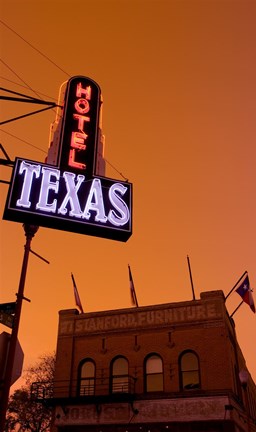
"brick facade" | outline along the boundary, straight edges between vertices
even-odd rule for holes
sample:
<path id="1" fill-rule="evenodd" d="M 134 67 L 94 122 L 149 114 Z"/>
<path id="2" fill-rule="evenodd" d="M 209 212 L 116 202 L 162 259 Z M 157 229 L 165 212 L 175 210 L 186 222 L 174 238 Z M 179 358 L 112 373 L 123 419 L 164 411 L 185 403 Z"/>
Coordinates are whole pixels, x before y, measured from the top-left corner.
<path id="1" fill-rule="evenodd" d="M 256 431 L 256 387 L 249 374 L 249 379 L 246 390 L 241 387 L 238 372 L 246 369 L 245 361 L 236 339 L 234 324 L 227 313 L 223 291 L 201 292 L 200 300 L 92 313 L 79 314 L 76 309 L 60 311 L 57 347 L 57 356 L 54 389 L 54 396 L 51 400 L 55 408 L 53 431 L 62 432 L 135 432 L 162 431 L 207 432 L 232 431 L 237 432 Z M 125 374 L 120 375 L 118 371 L 120 367 L 125 367 Z"/>

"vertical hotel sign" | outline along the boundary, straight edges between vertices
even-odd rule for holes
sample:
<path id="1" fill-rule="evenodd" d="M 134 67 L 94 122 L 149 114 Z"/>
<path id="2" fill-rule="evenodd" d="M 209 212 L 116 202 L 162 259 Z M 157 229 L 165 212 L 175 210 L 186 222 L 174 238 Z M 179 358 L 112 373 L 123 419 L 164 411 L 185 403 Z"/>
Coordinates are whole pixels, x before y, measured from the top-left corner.
<path id="1" fill-rule="evenodd" d="M 66 92 L 66 101 L 64 109 L 62 135 L 61 133 L 59 159 L 59 166 L 65 169 L 80 172 L 86 172 L 88 177 L 92 177 L 95 172 L 95 168 L 97 153 L 98 132 L 100 103 L 100 88 L 94 81 L 86 79 L 81 80 L 81 77 L 75 77 L 68 82 Z"/>
<path id="2" fill-rule="evenodd" d="M 105 177 L 96 175 L 97 148 L 99 125 L 99 115 L 101 99 L 99 86 L 92 80 L 86 77 L 77 76 L 70 79 L 67 84 L 60 137 L 57 165 L 42 164 L 38 162 L 16 158 L 9 189 L 3 219 L 73 232 L 122 241 L 127 241 L 132 233 L 132 183 L 118 181 Z"/>

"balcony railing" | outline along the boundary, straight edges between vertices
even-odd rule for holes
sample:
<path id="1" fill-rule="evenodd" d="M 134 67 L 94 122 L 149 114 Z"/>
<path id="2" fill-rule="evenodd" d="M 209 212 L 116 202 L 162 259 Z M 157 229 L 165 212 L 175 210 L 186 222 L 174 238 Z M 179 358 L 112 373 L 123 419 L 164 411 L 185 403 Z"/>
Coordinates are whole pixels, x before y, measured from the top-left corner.
<path id="1" fill-rule="evenodd" d="M 124 375 L 122 376 L 117 376 L 98 378 L 86 378 L 79 380 L 71 381 L 54 381 L 53 383 L 47 382 L 34 382 L 31 387 L 31 397 L 38 401 L 46 401 L 51 399 L 74 398 L 88 397 L 107 396 L 122 394 L 131 395 L 135 393 L 135 384 L 136 380 L 133 376 Z"/>

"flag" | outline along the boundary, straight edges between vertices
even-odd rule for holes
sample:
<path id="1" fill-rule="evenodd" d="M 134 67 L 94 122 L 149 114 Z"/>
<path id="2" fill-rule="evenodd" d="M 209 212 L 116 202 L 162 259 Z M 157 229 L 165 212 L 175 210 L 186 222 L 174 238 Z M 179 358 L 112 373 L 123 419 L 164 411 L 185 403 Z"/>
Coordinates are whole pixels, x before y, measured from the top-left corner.
<path id="1" fill-rule="evenodd" d="M 74 291 L 75 303 L 78 307 L 80 309 L 81 313 L 84 313 L 83 309 L 79 295 L 76 285 L 74 277 L 72 273 L 71 274 L 71 275 L 73 283 Z"/>
<path id="2" fill-rule="evenodd" d="M 252 295 L 252 291 L 250 287 L 249 279 L 248 275 L 247 275 L 244 280 L 239 286 L 236 290 L 236 291 L 242 298 L 244 302 L 248 304 L 253 312 L 255 313 L 255 308 L 254 301 Z"/>
<path id="3" fill-rule="evenodd" d="M 128 264 L 129 275 L 130 291 L 131 297 L 131 301 L 134 306 L 138 307 L 138 305 L 135 289 L 132 276 L 130 267 Z"/>

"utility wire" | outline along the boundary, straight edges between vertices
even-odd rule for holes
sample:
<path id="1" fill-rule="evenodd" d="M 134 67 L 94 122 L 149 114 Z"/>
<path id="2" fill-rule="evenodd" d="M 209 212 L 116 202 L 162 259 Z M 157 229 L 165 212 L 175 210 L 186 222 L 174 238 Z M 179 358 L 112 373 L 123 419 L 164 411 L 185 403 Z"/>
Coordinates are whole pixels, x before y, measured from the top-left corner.
<path id="1" fill-rule="evenodd" d="M 41 101 L 42 99 L 39 94 L 26 83 L 16 72 L 1 59 L 0 59 L 3 64 L 19 79 L 25 84 L 27 88 L 29 88 L 32 92 L 36 94 Z M 55 114 L 56 114 L 56 110 L 54 110 L 54 107 L 57 106 L 57 105 L 53 103 L 52 105 L 53 106 L 49 108 L 52 109 Z M 24 117 L 18 117 L 13 119 L 10 121 L 16 120 Z M 8 122 L 8 121 L 6 122 L 2 122 L 0 123 L 1 125 Z M 32 113 L 32 115 L 38 113 L 36 112 Z M 39 110 L 38 112 L 40 112 L 44 110 Z M 1 19 L 0 21 L 1 23 Z"/>
<path id="2" fill-rule="evenodd" d="M 27 86 L 25 86 L 9 79 L 2 76 L 0 76 L 0 80 L 1 79 L 5 80 L 20 87 L 27 89 Z M 54 98 L 38 91 L 37 92 L 37 93 L 48 98 L 49 99 L 53 99 L 51 100 L 56 101 L 56 98 Z"/>
<path id="3" fill-rule="evenodd" d="M 10 157 L 9 156 L 5 150 L 2 144 L 0 144 L 0 149 L 1 149 L 3 153 L 6 158 L 7 161 L 11 161 Z"/>
<path id="4" fill-rule="evenodd" d="M 36 146 L 8 132 L 2 129 L 0 129 L 0 131 L 1 131 L 16 139 L 21 141 L 34 148 L 41 151 L 42 152 L 46 154 L 47 154 L 47 152 Z M 125 181 L 128 181 L 128 179 L 124 177 L 122 173 L 117 170 L 108 160 L 104 157 L 105 162 L 111 166 Z"/>
<path id="5" fill-rule="evenodd" d="M 54 102 L 44 101 L 41 99 L 36 99 L 33 97 L 7 89 L 0 87 L 0 90 L 2 90 L 8 93 L 14 94 L 18 96 L 22 96 L 22 98 L 20 97 L 0 96 L 0 99 L 19 102 L 26 103 L 32 103 L 44 105 L 48 105 L 48 107 L 43 109 L 37 110 L 23 115 L 6 120 L 2 122 L 0 122 L 0 126 L 1 125 L 20 119 L 39 113 L 53 108 L 57 106 Z"/>
<path id="6" fill-rule="evenodd" d="M 120 172 L 104 157 L 104 159 L 108 165 L 110 165 L 122 178 L 126 181 L 128 181 L 128 179 Z"/>
<path id="7" fill-rule="evenodd" d="M 11 122 L 14 121 L 25 118 L 32 115 L 37 114 L 41 112 L 46 111 L 52 109 L 52 106 L 48 106 L 48 107 L 38 110 L 22 115 L 17 117 L 6 120 L 2 122 L 0 122 L 0 125 L 6 124 Z M 54 104 L 53 106 L 55 106 Z"/>
<path id="8" fill-rule="evenodd" d="M 34 148 L 44 153 L 45 154 L 47 154 L 47 152 L 36 146 L 16 136 L 2 129 L 0 129 L 0 131 L 5 133 L 13 138 L 14 138 Z"/>
<path id="9" fill-rule="evenodd" d="M 28 89 L 29 89 L 34 93 L 41 99 L 40 95 L 32 88 L 14 71 L 10 66 L 1 59 L 0 59 L 3 64 L 20 80 L 25 84 Z M 1 23 L 1 19 L 0 21 Z"/>
<path id="10" fill-rule="evenodd" d="M 10 100 L 18 102 L 22 102 L 39 104 L 46 105 L 63 107 L 59 105 L 56 105 L 56 103 L 51 101 L 45 101 L 40 98 L 41 99 L 35 98 L 33 97 L 22 93 L 16 92 L 12 90 L 1 87 L 0 86 L 0 90 L 1 90 L 7 93 L 10 93 L 17 96 L 21 96 L 23 98 L 19 98 L 4 96 L 0 96 L 0 99 L 6 100 Z"/>
<path id="11" fill-rule="evenodd" d="M 12 32 L 21 39 L 33 49 L 46 59 L 52 64 L 65 74 L 66 76 L 71 77 L 71 75 L 69 74 L 64 70 L 60 67 L 46 55 L 43 53 L 33 45 L 24 38 L 17 32 L 1 20 L 0 19 L 0 23 L 10 30 Z M 41 99 L 38 93 L 29 86 L 24 80 L 19 77 L 13 69 L 12 69 L 1 59 L 2 63 L 19 79 L 25 84 L 26 88 L 28 88 L 33 92 Z M 35 148 L 46 153 L 46 152 L 39 148 L 31 144 L 26 141 L 19 138 L 7 132 L 0 129 L 1 130 L 6 133 Z M 107 160 L 104 158 L 107 164 L 109 164 L 125 181 L 129 180 L 119 171 Z"/>
<path id="12" fill-rule="evenodd" d="M 5 23 L 1 20 L 0 21 L 2 25 L 3 25 L 11 31 L 17 36 L 21 39 L 37 52 L 51 63 L 66 75 L 69 77 L 72 76 L 69 74 L 60 67 L 53 61 L 47 56 L 34 46 L 24 38 L 18 33 Z"/>

